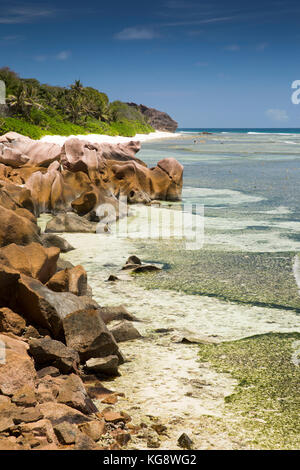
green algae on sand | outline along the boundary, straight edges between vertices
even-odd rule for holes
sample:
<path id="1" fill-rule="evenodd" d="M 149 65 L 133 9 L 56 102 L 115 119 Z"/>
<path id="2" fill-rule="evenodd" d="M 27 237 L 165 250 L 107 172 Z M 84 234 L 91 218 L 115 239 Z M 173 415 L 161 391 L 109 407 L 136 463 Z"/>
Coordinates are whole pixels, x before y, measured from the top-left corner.
<path id="1" fill-rule="evenodd" d="M 295 256 L 295 252 L 257 252 L 225 251 L 207 248 L 195 251 L 184 250 L 184 243 L 170 240 L 166 241 L 147 243 L 147 246 L 141 244 L 137 254 L 145 261 L 153 261 L 162 263 L 169 268 L 160 272 L 138 277 L 138 282 L 147 288 L 171 289 L 180 291 L 189 294 L 212 296 L 235 302 L 288 309 L 300 310 L 300 298 L 293 271 L 293 265 Z"/>
<path id="2" fill-rule="evenodd" d="M 300 333 L 270 333 L 246 338 L 241 340 L 221 343 L 216 345 L 199 345 L 199 358 L 201 362 L 207 362 L 219 372 L 228 373 L 238 381 L 235 391 L 225 399 L 227 409 L 238 417 L 238 426 L 234 426 L 229 431 L 232 437 L 243 440 L 248 448 L 263 449 L 297 449 L 300 445 L 300 430 L 299 413 L 300 403 L 299 394 L 300 372 L 299 361 Z"/>

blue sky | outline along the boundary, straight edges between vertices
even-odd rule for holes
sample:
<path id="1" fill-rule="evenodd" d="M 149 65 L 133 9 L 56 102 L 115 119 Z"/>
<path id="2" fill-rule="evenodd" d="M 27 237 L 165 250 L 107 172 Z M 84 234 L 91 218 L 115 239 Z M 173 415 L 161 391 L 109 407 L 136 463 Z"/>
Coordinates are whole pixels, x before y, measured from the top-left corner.
<path id="1" fill-rule="evenodd" d="M 300 3 L 294 0 L 278 1 L 262 0 L 249 2 L 216 0 L 210 2 L 173 0 L 144 2 L 138 1 L 68 1 L 26 2 L 0 0 L 0 66 L 10 66 L 23 77 L 34 77 L 45 83 L 66 86 L 78 78 L 87 86 L 92 86 L 108 93 L 111 100 L 118 99 L 145 104 L 166 111 L 179 122 L 180 127 L 300 127 L 300 106 L 291 103 L 292 82 L 300 78 Z"/>

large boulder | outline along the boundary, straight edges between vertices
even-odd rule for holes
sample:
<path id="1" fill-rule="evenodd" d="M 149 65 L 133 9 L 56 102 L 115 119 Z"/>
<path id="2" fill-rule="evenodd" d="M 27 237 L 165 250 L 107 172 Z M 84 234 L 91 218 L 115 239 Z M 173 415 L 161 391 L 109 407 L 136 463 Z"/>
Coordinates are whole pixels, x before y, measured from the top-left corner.
<path id="1" fill-rule="evenodd" d="M 39 280 L 43 283 L 47 282 L 53 275 L 56 271 L 57 267 L 57 261 L 59 256 L 60 250 L 54 247 L 50 248 L 45 248 L 41 245 L 37 243 L 32 243 L 26 246 L 19 246 L 13 243 L 0 249 L 0 263 L 6 265 L 19 272 Z"/>
<path id="2" fill-rule="evenodd" d="M 97 224 L 89 221 L 80 217 L 74 213 L 60 213 L 55 217 L 48 222 L 46 228 L 45 233 L 59 233 L 63 232 L 78 233 L 95 233 L 96 231 Z"/>
<path id="3" fill-rule="evenodd" d="M 2 136 L 1 135 L 0 160 L 6 158 L 7 163 L 4 161 L 2 162 L 11 166 L 18 167 L 25 164 L 28 166 L 39 166 L 48 167 L 54 160 L 59 160 L 61 151 L 61 147 L 57 144 L 38 141 L 29 138 L 20 134 L 10 132 Z"/>
<path id="4" fill-rule="evenodd" d="M 79 310 L 79 311 L 71 313 L 63 318 L 63 326 L 65 335 L 66 343 L 70 348 L 74 349 L 78 352 L 81 359 L 84 362 L 91 358 L 104 357 L 111 355 L 118 355 L 120 364 L 122 361 L 122 356 L 119 351 L 117 344 L 112 335 L 105 325 L 98 310 Z"/>
<path id="5" fill-rule="evenodd" d="M 88 290 L 87 279 L 87 274 L 84 268 L 80 264 L 70 269 L 61 270 L 54 274 L 48 282 L 47 287 L 52 290 L 56 292 L 70 292 L 78 296 L 83 296 L 87 295 Z"/>
<path id="6" fill-rule="evenodd" d="M 79 362 L 79 357 L 77 352 L 63 344 L 62 342 L 54 340 L 49 337 L 39 338 L 41 339 L 33 338 L 29 339 L 29 352 L 34 359 L 35 363 L 39 368 L 52 365 L 51 366 L 55 367 L 65 374 L 71 371 L 77 371 Z"/>
<path id="7" fill-rule="evenodd" d="M 54 338 L 60 339 L 63 335 L 62 319 L 69 314 L 78 310 L 85 309 L 98 309 L 99 307 L 97 303 L 89 297 L 85 296 L 79 297 L 71 293 L 60 292 L 60 293 L 54 292 L 35 279 L 22 275 L 18 282 L 17 293 L 17 311 L 30 322 L 45 328 L 51 332 Z"/>
<path id="8" fill-rule="evenodd" d="M 119 360 L 118 356 L 114 355 L 110 355 L 112 356 L 107 356 L 103 358 L 92 358 L 88 360 L 87 361 L 85 365 L 86 369 L 90 372 L 103 375 L 114 376 L 118 375 L 118 370 Z"/>
<path id="9" fill-rule="evenodd" d="M 17 215 L 15 211 L 7 209 L 0 205 L 0 247 L 5 246 L 12 243 L 16 243 L 18 245 L 26 245 L 32 242 L 40 243 L 39 230 L 37 225 L 33 223 L 27 218 Z"/>

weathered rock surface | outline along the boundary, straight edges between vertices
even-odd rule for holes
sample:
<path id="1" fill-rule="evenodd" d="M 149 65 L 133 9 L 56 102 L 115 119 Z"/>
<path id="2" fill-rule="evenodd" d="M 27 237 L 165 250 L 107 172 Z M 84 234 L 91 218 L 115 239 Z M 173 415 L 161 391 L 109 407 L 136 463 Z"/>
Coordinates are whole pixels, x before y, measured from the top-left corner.
<path id="1" fill-rule="evenodd" d="M 118 375 L 118 370 L 119 360 L 118 356 L 114 355 L 110 355 L 103 358 L 92 358 L 86 361 L 86 369 L 95 373 L 107 375 L 111 376 L 115 376 Z"/>
<path id="2" fill-rule="evenodd" d="M 54 340 L 48 337 L 45 337 L 40 339 L 33 338 L 29 340 L 29 352 L 33 357 L 35 362 L 39 367 L 44 366 L 52 366 L 58 369 L 63 373 L 68 373 L 71 371 L 77 371 L 78 366 L 79 362 L 79 357 L 77 352 L 70 348 L 64 345 L 62 342 Z"/>
<path id="3" fill-rule="evenodd" d="M 118 320 L 139 321 L 136 317 L 129 312 L 128 313 L 127 309 L 122 305 L 118 306 L 113 306 L 101 307 L 100 312 L 101 317 L 105 324 L 107 324 L 113 321 Z"/>
<path id="4" fill-rule="evenodd" d="M 125 320 L 115 325 L 111 328 L 110 327 L 110 331 L 114 337 L 117 343 L 121 342 L 126 341 L 137 339 L 142 337 L 138 330 L 137 330 L 131 322 Z"/>
<path id="5" fill-rule="evenodd" d="M 55 217 L 47 223 L 45 233 L 60 233 L 64 232 L 77 233 L 96 233 L 96 223 L 89 222 L 89 221 L 80 217 L 74 213 L 60 213 Z"/>
<path id="6" fill-rule="evenodd" d="M 72 268 L 59 271 L 51 277 L 47 284 L 48 288 L 56 292 L 70 292 L 78 296 L 83 296 L 87 295 L 88 291 L 87 278 L 87 274 L 85 270 L 82 266 L 78 265 L 78 266 Z"/>
<path id="7" fill-rule="evenodd" d="M 0 309 L 0 332 L 8 333 L 12 333 L 17 336 L 21 335 L 24 331 L 26 326 L 26 323 L 24 319 L 19 315 L 14 312 L 8 308 L 4 307 Z"/>
<path id="8" fill-rule="evenodd" d="M 2 247 L 12 243 L 16 243 L 18 245 L 26 245 L 32 242 L 40 243 L 39 230 L 37 225 L 31 222 L 28 218 L 22 217 L 12 210 L 7 209 L 0 205 L 0 246 Z"/>
<path id="9" fill-rule="evenodd" d="M 85 309 L 97 309 L 99 307 L 95 301 L 89 297 L 83 296 L 79 297 L 69 292 L 54 292 L 35 279 L 22 275 L 18 282 L 17 295 L 17 302 L 18 310 L 28 321 L 47 329 L 52 333 L 54 337 L 59 339 L 63 334 L 62 320 L 69 314 L 78 310 Z"/>
<path id="10" fill-rule="evenodd" d="M 47 233 L 41 235 L 41 240 L 44 247 L 48 248 L 52 247 L 56 247 L 60 249 L 61 253 L 66 253 L 75 249 L 63 238 L 59 236 L 54 234 Z"/>
<path id="11" fill-rule="evenodd" d="M 67 345 L 78 352 L 82 361 L 86 361 L 91 358 L 104 357 L 111 355 L 116 355 L 119 357 L 119 361 L 123 361 L 116 342 L 104 323 L 98 310 L 80 310 L 69 314 L 63 320 L 63 326 Z"/>
<path id="12" fill-rule="evenodd" d="M 38 243 L 32 243 L 26 246 L 19 246 L 13 243 L 0 249 L 0 264 L 6 265 L 19 272 L 39 280 L 43 283 L 47 282 L 56 271 L 57 267 L 57 261 L 59 256 L 60 250 L 54 247 L 49 248 L 45 248 Z"/>
<path id="13" fill-rule="evenodd" d="M 27 353 L 28 345 L 22 341 L 15 340 L 4 335 L 0 335 L 0 355 L 3 360 L 0 363 L 0 390 L 3 395 L 12 395 L 25 385 L 34 386 L 34 381 L 36 377 L 36 373 L 33 362 Z"/>

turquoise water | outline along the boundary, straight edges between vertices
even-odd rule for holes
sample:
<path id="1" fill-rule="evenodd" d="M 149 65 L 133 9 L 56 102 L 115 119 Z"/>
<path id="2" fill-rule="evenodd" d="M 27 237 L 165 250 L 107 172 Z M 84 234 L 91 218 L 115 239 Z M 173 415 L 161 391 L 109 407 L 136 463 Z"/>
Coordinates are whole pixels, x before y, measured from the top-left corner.
<path id="1" fill-rule="evenodd" d="M 258 134 L 249 134 L 250 130 L 237 130 L 223 134 L 221 128 L 218 132 L 210 135 L 184 134 L 171 141 L 144 143 L 139 155 L 149 166 L 154 166 L 161 158 L 174 157 L 184 165 L 183 203 L 196 203 L 196 210 L 204 204 L 205 214 L 205 234 L 207 243 L 217 245 L 224 249 L 238 249 L 256 251 L 300 251 L 300 130 L 293 130 L 293 134 L 288 134 L 288 129 L 277 129 L 277 134 L 270 133 L 271 129 L 264 129 Z"/>

